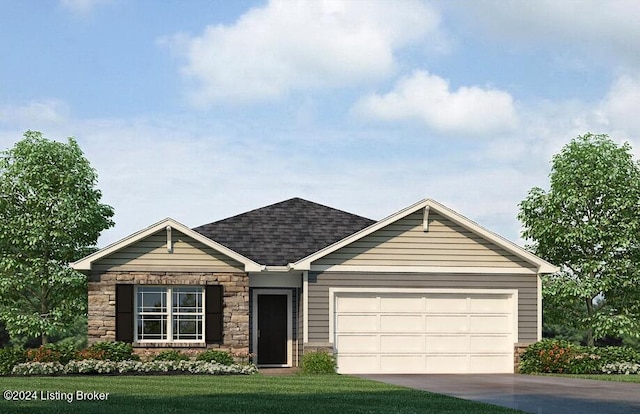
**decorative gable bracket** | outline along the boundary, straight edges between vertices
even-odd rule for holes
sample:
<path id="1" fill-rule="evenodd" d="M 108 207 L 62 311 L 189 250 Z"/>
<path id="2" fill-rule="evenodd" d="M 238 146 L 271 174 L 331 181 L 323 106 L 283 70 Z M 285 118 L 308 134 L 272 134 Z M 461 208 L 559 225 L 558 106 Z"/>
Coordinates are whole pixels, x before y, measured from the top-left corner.
<path id="1" fill-rule="evenodd" d="M 167 245 L 167 249 L 168 253 L 173 253 L 172 236 L 172 227 L 169 225 L 167 225 L 166 228 Z"/>
<path id="2" fill-rule="evenodd" d="M 424 232 L 428 232 L 429 230 L 429 214 L 430 208 L 428 205 L 424 207 L 423 220 L 423 230 Z"/>

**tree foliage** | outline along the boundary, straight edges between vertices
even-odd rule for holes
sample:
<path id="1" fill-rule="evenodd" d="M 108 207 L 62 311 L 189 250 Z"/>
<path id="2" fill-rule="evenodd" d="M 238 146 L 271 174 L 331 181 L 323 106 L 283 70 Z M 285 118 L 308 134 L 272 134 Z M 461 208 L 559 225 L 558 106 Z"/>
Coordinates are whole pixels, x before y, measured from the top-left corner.
<path id="1" fill-rule="evenodd" d="M 550 316 L 561 319 L 568 324 L 574 324 L 585 330 L 588 344 L 592 345 L 595 339 L 607 336 L 640 335 L 640 272 L 638 268 L 640 256 L 640 165 L 634 160 L 628 142 L 619 146 L 606 135 L 585 134 L 574 139 L 553 157 L 549 192 L 537 187 L 530 190 L 525 200 L 520 203 L 519 218 L 524 226 L 523 237 L 533 242 L 530 247 L 536 254 L 561 267 L 561 272 L 544 278 L 544 299 L 553 303 L 555 310 Z"/>
<path id="2" fill-rule="evenodd" d="M 94 247 L 101 231 L 112 226 L 113 208 L 100 202 L 101 192 L 95 188 L 98 176 L 73 138 L 64 143 L 47 140 L 39 132 L 27 131 L 22 139 L 11 149 L 0 153 L 0 293 L 0 317 L 11 335 L 35 337 L 40 335 L 46 344 L 48 336 L 70 325 L 77 315 L 86 312 L 86 278 L 69 267 L 69 263 L 82 257 Z"/>

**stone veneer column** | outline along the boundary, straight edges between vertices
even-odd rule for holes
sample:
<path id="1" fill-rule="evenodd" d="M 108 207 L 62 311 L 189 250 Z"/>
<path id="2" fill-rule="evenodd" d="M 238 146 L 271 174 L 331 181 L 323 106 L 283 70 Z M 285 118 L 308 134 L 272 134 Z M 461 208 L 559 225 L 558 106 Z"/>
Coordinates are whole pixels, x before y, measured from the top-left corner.
<path id="1" fill-rule="evenodd" d="M 519 373 L 519 368 L 521 357 L 521 356 L 525 351 L 527 348 L 529 344 L 526 344 L 518 343 L 514 345 L 514 373 Z"/>

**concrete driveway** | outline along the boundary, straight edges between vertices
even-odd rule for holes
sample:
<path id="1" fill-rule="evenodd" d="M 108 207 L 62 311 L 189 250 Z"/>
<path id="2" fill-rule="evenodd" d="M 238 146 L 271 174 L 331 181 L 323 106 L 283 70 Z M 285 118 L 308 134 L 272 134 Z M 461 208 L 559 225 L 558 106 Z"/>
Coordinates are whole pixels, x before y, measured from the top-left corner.
<path id="1" fill-rule="evenodd" d="M 553 377 L 504 374 L 462 375 L 357 375 L 358 377 L 432 392 L 516 409 L 531 413 L 546 413 L 616 414 L 640 413 L 640 384 Z"/>

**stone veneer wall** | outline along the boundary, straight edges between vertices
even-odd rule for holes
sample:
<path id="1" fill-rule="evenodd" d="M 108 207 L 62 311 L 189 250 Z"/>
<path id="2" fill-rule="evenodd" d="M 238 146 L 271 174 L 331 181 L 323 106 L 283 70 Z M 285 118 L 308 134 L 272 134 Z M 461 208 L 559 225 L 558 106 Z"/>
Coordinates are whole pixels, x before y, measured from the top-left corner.
<path id="1" fill-rule="evenodd" d="M 223 329 L 224 335 L 222 344 L 207 344 L 206 348 L 219 348 L 235 354 L 247 354 L 249 350 L 249 278 L 245 273 L 239 272 L 234 273 L 224 272 L 183 272 L 108 271 L 93 274 L 89 277 L 88 286 L 88 340 L 89 344 L 102 341 L 115 341 L 116 310 L 115 291 L 116 284 L 157 285 L 222 285 L 224 294 L 223 323 Z M 198 348 L 192 344 L 169 344 L 160 346 L 136 346 L 136 353 L 146 356 L 152 355 L 170 347 Z M 197 353 L 204 350 L 205 346 L 200 346 L 200 350 L 194 349 L 185 353 Z"/>
<path id="2" fill-rule="evenodd" d="M 530 344 L 526 344 L 518 343 L 514 345 L 514 373 L 519 373 L 519 367 L 521 359 L 521 355 L 523 354 L 529 345 Z"/>

